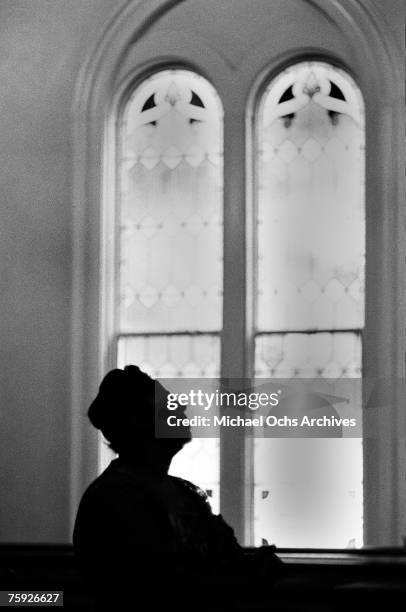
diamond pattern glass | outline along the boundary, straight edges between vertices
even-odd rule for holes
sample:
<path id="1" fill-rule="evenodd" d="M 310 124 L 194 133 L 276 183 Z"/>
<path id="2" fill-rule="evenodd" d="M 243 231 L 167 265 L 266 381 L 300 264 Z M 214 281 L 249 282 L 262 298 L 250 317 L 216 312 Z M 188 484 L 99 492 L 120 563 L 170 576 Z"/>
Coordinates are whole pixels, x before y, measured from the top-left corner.
<path id="1" fill-rule="evenodd" d="M 266 334 L 261 334 L 256 337 L 255 356 L 255 377 L 262 378 L 359 378 L 361 374 L 361 341 L 360 334 L 353 332 L 320 332 L 311 334 L 306 333 Z"/>
<path id="2" fill-rule="evenodd" d="M 189 334 L 153 335 L 140 335 L 127 335 L 119 337 L 118 344 L 118 367 L 122 368 L 129 363 L 135 363 L 151 376 L 155 378 L 219 378 L 220 348 L 220 339 L 218 334 Z"/>

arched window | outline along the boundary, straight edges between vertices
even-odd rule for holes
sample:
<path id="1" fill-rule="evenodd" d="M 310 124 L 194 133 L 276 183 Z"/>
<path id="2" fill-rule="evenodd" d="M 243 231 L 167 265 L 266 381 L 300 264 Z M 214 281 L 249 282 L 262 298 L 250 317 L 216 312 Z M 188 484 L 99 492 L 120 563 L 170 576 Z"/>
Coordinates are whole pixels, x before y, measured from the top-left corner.
<path id="1" fill-rule="evenodd" d="M 256 113 L 257 237 L 257 251 L 255 341 L 255 377 L 359 377 L 361 372 L 361 333 L 364 317 L 364 153 L 363 104 L 358 90 L 348 74 L 323 62 L 304 62 L 292 66 L 273 79 L 263 94 Z M 214 377 L 220 374 L 220 332 L 222 323 L 223 199 L 222 168 L 222 106 L 212 86 L 203 78 L 185 69 L 160 70 L 136 85 L 125 103 L 120 124 L 118 217 L 120 229 L 117 283 L 117 365 L 136 363 L 155 377 Z M 256 439 L 253 448 L 254 478 L 252 485 L 255 543 L 266 539 L 285 546 L 343 547 L 362 543 L 362 448 L 360 439 L 319 440 Z M 173 463 L 172 471 L 197 482 L 209 491 L 216 511 L 219 506 L 219 439 L 196 439 Z M 331 503 L 315 509 L 312 500 L 322 497 L 326 471 L 329 475 Z M 306 469 L 312 473 L 305 495 L 299 482 L 306 477 Z"/>
<path id="2" fill-rule="evenodd" d="M 352 78 L 345 72 L 324 62 L 309 61 L 292 65 L 273 79 L 262 94 L 256 117 L 257 213 L 257 266 L 255 350 L 255 375 L 273 378 L 352 379 L 361 377 L 362 359 L 361 333 L 364 326 L 365 233 L 364 176 L 364 114 L 362 97 Z M 255 492 L 255 534 L 257 544 L 264 538 L 286 547 L 349 547 L 362 544 L 362 438 L 331 439 L 326 432 L 322 438 L 256 439 L 254 454 Z"/>

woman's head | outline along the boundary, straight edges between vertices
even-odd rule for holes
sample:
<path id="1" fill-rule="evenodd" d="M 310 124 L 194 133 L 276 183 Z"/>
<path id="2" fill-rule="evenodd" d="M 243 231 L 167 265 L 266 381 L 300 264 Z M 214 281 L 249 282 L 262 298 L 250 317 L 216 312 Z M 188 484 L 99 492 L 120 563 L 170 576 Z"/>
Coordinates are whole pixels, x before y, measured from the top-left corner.
<path id="1" fill-rule="evenodd" d="M 157 441 L 155 437 L 155 416 L 165 409 L 168 392 L 161 384 L 153 379 L 134 365 L 130 365 L 122 369 L 114 369 L 107 374 L 100 385 L 98 394 L 88 410 L 88 416 L 93 426 L 100 430 L 109 442 L 112 449 L 118 453 L 133 453 Z M 173 440 L 161 439 L 163 445 L 173 447 L 174 453 L 179 450 L 188 439 L 179 440 Z"/>

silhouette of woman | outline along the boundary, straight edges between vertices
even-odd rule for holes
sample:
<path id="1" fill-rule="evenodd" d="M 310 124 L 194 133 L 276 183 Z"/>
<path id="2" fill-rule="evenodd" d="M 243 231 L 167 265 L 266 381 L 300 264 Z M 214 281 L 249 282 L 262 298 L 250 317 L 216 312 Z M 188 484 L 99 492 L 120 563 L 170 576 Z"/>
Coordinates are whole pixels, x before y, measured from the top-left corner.
<path id="1" fill-rule="evenodd" d="M 191 438 L 189 429 L 185 429 L 183 438 L 155 438 L 155 405 L 166 404 L 167 390 L 135 366 L 127 366 L 122 370 L 116 369 L 107 374 L 101 384 L 98 395 L 89 408 L 88 415 L 92 424 L 101 431 L 119 457 L 87 488 L 80 503 L 73 535 L 74 548 L 83 572 L 91 589 L 97 609 L 138 610 L 156 609 L 175 610 L 236 610 L 234 599 L 243 595 L 242 580 L 252 594 L 252 578 L 258 578 L 265 568 L 267 580 L 272 579 L 279 561 L 270 550 L 248 556 L 236 541 L 232 530 L 221 517 L 213 514 L 204 492 L 190 482 L 167 475 L 172 458 Z"/>

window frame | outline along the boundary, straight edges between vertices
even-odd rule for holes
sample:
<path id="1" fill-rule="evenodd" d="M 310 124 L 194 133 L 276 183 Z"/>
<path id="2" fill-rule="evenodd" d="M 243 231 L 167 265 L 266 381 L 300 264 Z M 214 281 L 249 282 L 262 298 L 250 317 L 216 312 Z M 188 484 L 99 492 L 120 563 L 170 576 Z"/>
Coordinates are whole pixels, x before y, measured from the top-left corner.
<path id="1" fill-rule="evenodd" d="M 313 6 L 353 34 L 360 47 L 355 67 L 346 65 L 345 58 L 330 50 L 294 47 L 271 57 L 267 41 L 258 47 L 244 65 L 246 91 L 235 89 L 233 104 L 227 104 L 224 96 L 227 86 L 223 75 L 231 70 L 225 59 L 193 37 L 168 35 L 164 41 L 145 41 L 145 35 L 164 14 L 180 4 L 179 0 L 166 1 L 152 0 L 148 3 L 130 3 L 116 14 L 92 52 L 79 78 L 74 96 L 73 173 L 73 276 L 71 388 L 72 402 L 71 516 L 73 520 L 81 491 L 97 472 L 97 437 L 83 428 L 83 414 L 95 392 L 102 375 L 115 361 L 110 337 L 114 326 L 113 307 L 108 289 L 114 274 L 114 209 L 111 205 L 115 197 L 113 178 L 117 163 L 109 145 L 115 138 L 118 108 L 133 79 L 154 69 L 176 63 L 199 73 L 212 82 L 223 102 L 225 118 L 224 149 L 245 152 L 231 168 L 225 167 L 224 224 L 228 233 L 225 239 L 224 277 L 228 277 L 227 269 L 238 269 L 245 282 L 242 289 L 236 276 L 232 275 L 225 290 L 223 312 L 233 312 L 233 317 L 225 317 L 223 335 L 227 340 L 222 355 L 222 368 L 229 377 L 243 377 L 252 374 L 252 338 L 253 294 L 246 288 L 253 287 L 252 229 L 254 207 L 252 158 L 253 144 L 252 116 L 262 85 L 289 64 L 311 58 L 337 64 L 352 76 L 363 94 L 366 114 L 366 181 L 367 222 L 366 315 L 364 339 L 364 369 L 366 377 L 403 379 L 405 347 L 404 306 L 405 237 L 403 226 L 402 136 L 396 128 L 402 122 L 401 55 L 394 44 L 386 43 L 392 38 L 388 28 L 379 30 L 372 16 L 362 9 L 314 0 Z M 405 528 L 404 444 L 401 436 L 405 434 L 404 389 L 400 386 L 389 389 L 390 403 L 396 406 L 394 417 L 377 439 L 376 422 L 366 423 L 372 439 L 364 459 L 366 490 L 366 543 L 386 545 L 399 543 Z M 235 441 L 224 439 L 221 454 L 221 475 L 223 479 L 232 471 L 233 481 L 228 481 L 221 498 L 222 511 L 246 544 L 251 540 L 240 508 L 246 508 L 249 495 L 247 484 L 252 468 L 246 461 L 250 442 L 242 439 L 237 453 Z M 368 77 L 366 69 L 375 57 L 376 75 Z M 263 56 L 269 59 L 265 68 Z M 240 298 L 235 309 L 236 295 Z"/>

